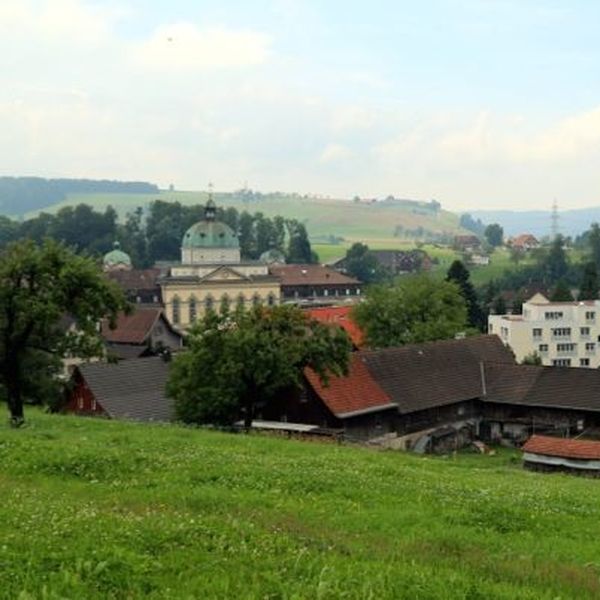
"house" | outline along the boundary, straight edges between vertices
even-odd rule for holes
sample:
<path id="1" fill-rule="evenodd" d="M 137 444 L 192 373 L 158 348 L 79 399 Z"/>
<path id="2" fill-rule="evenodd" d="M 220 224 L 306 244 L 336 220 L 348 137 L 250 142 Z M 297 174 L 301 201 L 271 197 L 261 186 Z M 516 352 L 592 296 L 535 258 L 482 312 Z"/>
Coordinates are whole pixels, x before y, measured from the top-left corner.
<path id="1" fill-rule="evenodd" d="M 482 437 L 493 441 L 508 440 L 517 444 L 524 442 L 531 433 L 548 433 L 569 436 L 584 433 L 600 432 L 600 371 L 589 369 L 577 369 L 524 365 L 500 365 L 488 363 L 483 365 L 482 371 L 486 387 L 483 397 L 482 417 L 484 422 Z"/>
<path id="2" fill-rule="evenodd" d="M 526 251 L 537 248 L 541 245 L 540 244 L 536 237 L 529 233 L 526 233 L 518 235 L 510 240 L 509 245 L 517 249 L 521 250 Z"/>
<path id="3" fill-rule="evenodd" d="M 339 326 L 345 330 L 351 339 L 354 348 L 358 349 L 364 345 L 364 333 L 356 323 L 352 317 L 351 313 L 352 307 L 348 306 L 328 306 L 326 307 L 313 307 L 305 310 L 309 317 L 321 322 Z"/>
<path id="4" fill-rule="evenodd" d="M 468 254 L 466 260 L 469 265 L 478 266 L 486 266 L 490 264 L 490 256 L 478 253 L 474 253 L 472 254 Z"/>
<path id="5" fill-rule="evenodd" d="M 163 357 L 151 357 L 120 361 L 116 363 L 106 363 L 100 362 L 77 365 L 72 376 L 72 387 L 66 402 L 64 411 L 81 415 L 100 416 L 116 419 L 128 419 L 149 422 L 153 421 L 164 422 L 171 421 L 174 417 L 174 404 L 166 395 L 169 363 Z"/>
<path id="6" fill-rule="evenodd" d="M 360 298 L 363 285 L 356 279 L 343 274 L 329 267 L 317 264 L 290 264 L 286 265 L 271 265 L 270 270 L 271 274 L 279 280 L 281 287 L 282 302 L 305 304 L 331 304 L 338 303 L 343 300 L 353 302 Z"/>
<path id="7" fill-rule="evenodd" d="M 488 320 L 488 333 L 497 335 L 508 346 L 513 350 L 518 361 L 535 352 L 540 356 L 543 365 L 600 368 L 600 300 L 595 300 L 576 302 L 551 302 L 544 296 L 538 293 L 522 304 L 522 315 L 489 315 Z"/>
<path id="8" fill-rule="evenodd" d="M 476 252 L 480 250 L 482 244 L 480 239 L 475 235 L 472 234 L 468 235 L 459 235 L 455 236 L 454 241 L 454 248 L 460 251 L 467 252 Z"/>
<path id="9" fill-rule="evenodd" d="M 523 447 L 523 466 L 532 470 L 550 472 L 566 472 L 589 475 L 596 477 L 600 477 L 600 442 L 581 439 L 568 439 L 537 435 L 532 435 Z"/>
<path id="10" fill-rule="evenodd" d="M 183 235 L 181 249 L 181 263 L 170 267 L 159 280 L 167 317 L 174 327 L 185 330 L 209 310 L 227 306 L 248 307 L 258 304 L 275 305 L 281 303 L 281 286 L 278 278 L 269 272 L 269 266 L 266 262 L 242 260 L 237 233 L 225 223 L 216 219 L 217 208 L 211 197 L 206 204 L 203 219 L 190 227 Z"/>
<path id="11" fill-rule="evenodd" d="M 471 423 L 475 430 L 481 413 L 480 406 L 484 388 L 481 366 L 482 362 L 514 365 L 513 354 L 494 336 L 477 336 L 459 340 L 449 340 L 377 350 L 360 350 L 352 354 L 348 377 L 331 377 L 326 387 L 312 371 L 305 371 L 305 385 L 302 394 L 291 394 L 264 408 L 259 418 L 314 424 L 324 428 L 343 429 L 348 439 L 367 440 L 388 436 L 403 437 L 437 428 L 452 423 Z"/>
<path id="12" fill-rule="evenodd" d="M 164 350 L 177 351 L 183 346 L 183 338 L 180 332 L 174 329 L 166 318 L 162 308 L 154 307 L 135 307 L 131 314 L 122 313 L 118 315 L 115 328 L 111 329 L 108 320 L 104 320 L 101 324 L 101 334 L 106 343 L 108 354 L 115 356 L 120 359 L 137 358 Z"/>
<path id="13" fill-rule="evenodd" d="M 148 269 L 131 269 L 127 270 L 121 269 L 111 270 L 106 273 L 107 277 L 118 285 L 123 291 L 128 301 L 135 304 L 150 305 L 160 305 L 162 301 L 161 296 L 161 290 L 158 281 L 161 271 L 158 267 Z"/>
<path id="14" fill-rule="evenodd" d="M 396 275 L 426 271 L 430 271 L 432 264 L 432 260 L 426 252 L 420 249 L 413 249 L 409 250 L 369 250 L 369 254 L 375 257 L 380 265 L 388 270 L 392 274 Z M 340 272 L 345 273 L 347 269 L 347 258 L 343 257 L 330 265 Z"/>

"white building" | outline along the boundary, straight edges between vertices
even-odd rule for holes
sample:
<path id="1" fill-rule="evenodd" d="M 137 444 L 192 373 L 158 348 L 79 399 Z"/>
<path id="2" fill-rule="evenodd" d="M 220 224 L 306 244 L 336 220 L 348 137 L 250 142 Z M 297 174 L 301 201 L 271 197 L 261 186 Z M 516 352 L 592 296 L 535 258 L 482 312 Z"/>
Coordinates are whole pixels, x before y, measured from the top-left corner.
<path id="1" fill-rule="evenodd" d="M 504 343 L 510 347 L 515 354 L 517 361 L 521 362 L 525 357 L 535 352 L 541 357 L 543 365 L 554 366 L 581 367 L 599 368 L 600 364 L 600 301 L 564 302 L 551 302 L 541 294 L 537 294 L 523 304 L 523 315 L 490 315 L 488 319 L 488 332 L 498 335 Z"/>

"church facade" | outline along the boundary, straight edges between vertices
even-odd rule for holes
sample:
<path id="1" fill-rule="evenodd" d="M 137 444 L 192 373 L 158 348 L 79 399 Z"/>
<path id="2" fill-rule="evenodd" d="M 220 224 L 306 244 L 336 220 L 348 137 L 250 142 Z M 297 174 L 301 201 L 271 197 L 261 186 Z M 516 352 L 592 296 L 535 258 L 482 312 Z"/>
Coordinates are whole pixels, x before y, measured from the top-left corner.
<path id="1" fill-rule="evenodd" d="M 205 209 L 204 219 L 190 227 L 183 237 L 180 264 L 170 267 L 167 274 L 160 278 L 162 298 L 167 316 L 172 325 L 179 329 L 186 329 L 209 310 L 219 310 L 226 306 L 232 309 L 260 304 L 275 305 L 281 303 L 281 286 L 278 278 L 270 274 L 268 265 L 261 262 L 246 262 L 241 259 L 239 241 L 236 233 L 226 224 L 216 220 L 216 206 L 210 198 Z"/>

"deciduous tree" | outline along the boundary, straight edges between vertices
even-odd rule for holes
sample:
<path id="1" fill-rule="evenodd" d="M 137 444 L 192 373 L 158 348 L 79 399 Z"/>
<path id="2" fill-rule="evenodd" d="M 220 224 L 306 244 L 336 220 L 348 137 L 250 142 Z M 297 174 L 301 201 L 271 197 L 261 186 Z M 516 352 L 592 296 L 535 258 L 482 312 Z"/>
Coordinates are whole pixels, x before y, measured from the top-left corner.
<path id="1" fill-rule="evenodd" d="M 304 367 L 311 367 L 326 383 L 329 374 L 343 374 L 347 372 L 351 344 L 346 333 L 341 328 L 333 327 L 310 319 L 300 309 L 290 306 L 263 307 L 258 306 L 249 311 L 239 310 L 232 314 L 217 314 L 211 310 L 191 331 L 188 340 L 188 350 L 174 358 L 167 391 L 175 399 L 177 414 L 185 423 L 207 423 L 227 425 L 243 418 L 246 428 L 250 427 L 257 407 L 268 400 L 272 400 L 277 392 L 300 384 Z"/>
<path id="2" fill-rule="evenodd" d="M 487 226 L 484 232 L 484 235 L 488 243 L 493 247 L 497 247 L 502 245 L 504 232 L 502 227 L 498 223 L 494 223 Z"/>
<path id="3" fill-rule="evenodd" d="M 125 300 L 120 290 L 105 278 L 93 260 L 75 254 L 64 246 L 54 241 L 46 241 L 40 246 L 29 240 L 9 244 L 0 257 L 0 382 L 5 391 L 12 423 L 18 427 L 24 420 L 23 403 L 38 386 L 39 380 L 57 369 L 61 359 L 68 355 L 90 357 L 102 353 L 102 343 L 98 334 L 98 321 L 107 316 L 113 323 L 118 312 L 127 308 Z M 76 331 L 70 331 L 61 326 L 61 320 L 67 314 L 74 320 Z"/>
<path id="4" fill-rule="evenodd" d="M 365 332 L 368 345 L 372 347 L 396 346 L 427 341 L 452 338 L 467 328 L 467 308 L 465 300 L 457 284 L 453 282 L 437 282 L 424 275 L 403 278 L 399 284 L 372 286 L 365 301 L 354 308 L 354 317 Z"/>

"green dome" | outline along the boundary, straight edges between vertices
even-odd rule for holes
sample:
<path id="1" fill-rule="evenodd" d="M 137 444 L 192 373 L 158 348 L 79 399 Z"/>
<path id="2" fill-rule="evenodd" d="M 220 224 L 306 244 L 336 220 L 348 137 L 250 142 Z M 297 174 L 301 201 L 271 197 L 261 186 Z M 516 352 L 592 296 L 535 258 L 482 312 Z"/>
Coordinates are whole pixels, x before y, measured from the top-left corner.
<path id="1" fill-rule="evenodd" d="M 272 248 L 260 254 L 259 261 L 264 264 L 286 264 L 285 255 L 280 251 L 274 248 Z"/>
<path id="2" fill-rule="evenodd" d="M 120 242 L 115 242 L 113 246 L 113 250 L 109 252 L 104 256 L 103 261 L 104 266 L 113 266 L 121 264 L 128 266 L 131 266 L 131 259 L 129 255 L 121 250 L 120 249 Z"/>
<path id="3" fill-rule="evenodd" d="M 237 236 L 229 226 L 223 223 L 216 221 L 208 221 L 204 220 L 197 223 L 190 227 L 184 235 L 182 243 L 182 248 L 239 248 L 239 241 Z"/>

